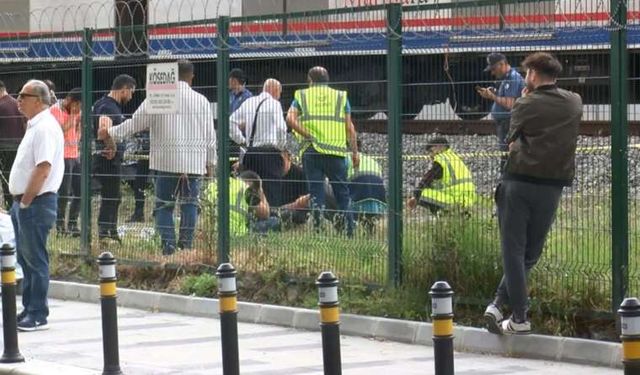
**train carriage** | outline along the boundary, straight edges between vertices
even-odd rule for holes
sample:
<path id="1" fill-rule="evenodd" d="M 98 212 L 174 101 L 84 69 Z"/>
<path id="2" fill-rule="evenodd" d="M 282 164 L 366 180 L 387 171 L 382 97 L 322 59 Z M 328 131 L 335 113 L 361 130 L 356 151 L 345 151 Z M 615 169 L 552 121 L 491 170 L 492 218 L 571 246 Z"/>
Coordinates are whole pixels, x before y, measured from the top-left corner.
<path id="1" fill-rule="evenodd" d="M 65 63 L 80 60 L 82 53 L 81 30 L 88 28 L 96 30 L 91 48 L 95 60 L 118 63 L 119 57 L 154 60 L 187 57 L 197 62 L 215 60 L 216 17 L 223 15 L 235 17 L 230 29 L 232 65 L 245 69 L 255 84 L 267 76 L 275 76 L 285 84 L 303 84 L 308 67 L 320 64 L 327 66 L 335 83 L 349 90 L 355 117 L 383 116 L 386 108 L 385 61 L 387 22 L 384 5 L 388 0 L 77 0 L 72 3 L 61 0 L 7 1 L 0 13 L 0 59 L 5 73 L 41 62 Z M 529 52 L 539 50 L 554 51 L 566 66 L 560 84 L 580 93 L 587 107 L 586 120 L 607 120 L 609 53 L 610 14 L 609 1 L 595 0 L 537 0 L 533 1 L 485 0 L 403 0 L 403 58 L 404 89 L 403 112 L 407 118 L 463 120 L 485 118 L 490 104 L 476 96 L 473 87 L 479 83 L 491 84 L 491 78 L 483 71 L 486 52 L 503 51 L 515 66 Z M 629 52 L 630 77 L 640 77 L 640 3 L 628 2 L 627 36 Z M 636 79 L 629 84 L 630 117 L 639 117 L 640 89 Z M 424 112 L 423 106 L 444 103 L 448 110 Z M 202 83 L 214 101 L 213 77 Z M 143 78 L 143 65 L 132 68 L 135 77 Z M 97 76 L 95 88 L 106 87 L 108 82 Z M 340 13 L 328 14 L 314 11 L 340 8 Z M 71 83 L 80 78 L 62 76 L 57 80 Z M 132 31 L 125 27 L 134 24 L 148 25 Z M 1 78 L 7 81 L 23 79 L 14 75 Z M 289 100 L 293 90 L 285 90 L 284 101 Z M 269 14 L 286 14 L 286 16 L 258 18 Z M 202 63 L 197 69 L 207 69 Z"/>

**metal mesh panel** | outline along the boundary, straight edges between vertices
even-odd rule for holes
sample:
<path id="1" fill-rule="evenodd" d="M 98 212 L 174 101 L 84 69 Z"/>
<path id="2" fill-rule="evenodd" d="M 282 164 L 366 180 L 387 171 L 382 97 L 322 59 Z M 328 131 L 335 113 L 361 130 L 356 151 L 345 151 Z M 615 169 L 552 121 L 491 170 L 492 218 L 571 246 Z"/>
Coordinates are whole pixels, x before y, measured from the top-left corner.
<path id="1" fill-rule="evenodd" d="M 640 41 L 640 8 L 637 2 L 628 2 L 627 26 L 610 15 L 616 12 L 604 0 L 473 1 L 403 2 L 401 36 L 388 21 L 388 5 L 397 1 L 357 1 L 300 2 L 270 0 L 252 3 L 224 0 L 211 2 L 162 0 L 48 4 L 45 8 L 1 13 L 0 58 L 5 64 L 0 77 L 14 95 L 28 78 L 50 78 L 59 85 L 59 92 L 81 85 L 79 61 L 88 55 L 95 61 L 92 70 L 94 102 L 107 93 L 114 77 L 124 72 L 135 77 L 139 88 L 123 112 L 130 116 L 144 100 L 145 67 L 147 63 L 188 58 L 195 62 L 195 90 L 206 97 L 216 118 L 218 97 L 217 84 L 230 78 L 216 75 L 218 54 L 228 51 L 232 60 L 229 67 L 242 69 L 248 78 L 247 88 L 257 95 L 268 77 L 282 82 L 281 107 L 286 117 L 297 90 L 308 88 L 307 73 L 314 66 L 324 66 L 330 74 L 330 87 L 347 92 L 352 120 L 362 143 L 360 152 L 378 165 L 385 190 L 399 181 L 405 204 L 413 195 L 418 181 L 432 166 L 426 147 L 437 136 L 445 136 L 471 173 L 478 198 L 470 205 L 433 214 L 422 206 L 397 212 L 381 209 L 373 226 L 359 219 L 353 238 L 347 237 L 335 215 L 344 213 L 328 203 L 323 224 L 317 228 L 302 208 L 300 224 L 284 225 L 278 233 L 232 235 L 230 257 L 235 267 L 257 272 L 278 266 L 291 274 L 305 276 L 330 268 L 347 282 L 383 285 L 397 281 L 410 288 L 424 289 L 440 277 L 449 280 L 462 300 L 476 304 L 488 301 L 501 275 L 500 242 L 493 193 L 500 176 L 500 163 L 506 145 L 498 143 L 490 101 L 478 96 L 477 87 L 499 87 L 500 79 L 484 71 L 488 52 L 501 52 L 522 76 L 521 61 L 531 52 L 545 50 L 557 55 L 564 67 L 558 86 L 580 93 L 584 104 L 574 186 L 566 189 L 541 261 L 532 273 L 530 286 L 535 308 L 555 309 L 567 301 L 578 311 L 606 310 L 611 299 L 612 279 L 612 201 L 611 78 L 619 67 L 610 65 L 610 36 L 618 30 L 626 30 L 628 53 L 629 180 L 629 260 L 630 293 L 637 293 L 637 246 L 636 193 L 639 107 L 638 48 Z M 92 254 L 109 247 L 120 258 L 139 261 L 216 263 L 219 212 L 213 195 L 207 194 L 218 181 L 203 179 L 193 251 L 180 251 L 172 258 L 163 257 L 152 214 L 155 203 L 153 186 L 147 182 L 144 198 L 144 223 L 126 223 L 136 206 L 133 192 L 125 183 L 116 228 L 123 243 L 101 243 L 98 229 L 99 195 L 92 195 L 92 226 L 82 224 L 82 229 L 93 233 Z M 402 174 L 389 174 L 389 126 L 394 100 L 387 62 L 390 39 L 402 36 L 401 90 Z M 389 236 L 402 236 L 401 263 L 404 271 L 400 280 L 390 280 L 388 261 L 398 250 L 388 244 Z M 52 235 L 51 245 L 54 252 L 81 253 L 79 239 Z M 149 175 L 135 166 L 147 157 L 134 151 L 125 155 L 126 180 L 135 181 L 134 175 Z M 305 166 L 299 140 L 288 130 L 285 148 L 296 166 Z M 221 16 L 231 16 L 230 37 L 219 50 L 216 19 Z M 304 173 L 282 185 L 284 194 L 299 186 L 303 192 L 308 176 Z M 388 233 L 389 223 L 400 217 L 405 225 L 402 233 Z M 374 183 L 367 179 L 348 183 L 355 192 Z M 273 216 L 281 221 L 288 213 L 274 205 Z M 217 161 L 232 168 L 239 155 Z M 82 39 L 84 28 L 91 29 L 92 41 Z M 82 165 L 82 173 L 95 175 L 91 165 Z M 350 210 L 357 215 L 363 213 L 353 206 Z M 218 139 L 218 147 L 230 139 Z"/>

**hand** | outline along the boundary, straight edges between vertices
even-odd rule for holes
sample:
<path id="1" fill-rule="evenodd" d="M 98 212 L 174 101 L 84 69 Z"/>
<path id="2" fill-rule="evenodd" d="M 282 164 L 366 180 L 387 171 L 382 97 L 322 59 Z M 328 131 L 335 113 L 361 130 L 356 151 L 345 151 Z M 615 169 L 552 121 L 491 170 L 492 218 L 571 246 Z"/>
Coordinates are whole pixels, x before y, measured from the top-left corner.
<path id="1" fill-rule="evenodd" d="M 102 156 L 106 158 L 107 160 L 111 160 L 115 158 L 116 152 L 116 150 L 112 148 L 106 148 L 101 151 Z"/>
<path id="2" fill-rule="evenodd" d="M 524 97 L 530 93 L 530 92 L 529 88 L 525 86 L 522 91 L 521 94 L 522 97 Z"/>
<path id="3" fill-rule="evenodd" d="M 103 141 L 110 137 L 109 136 L 107 128 L 101 127 L 98 130 L 97 135 L 97 139 Z"/>
<path id="4" fill-rule="evenodd" d="M 508 149 L 510 152 L 514 150 L 515 146 L 514 142 L 510 142 L 508 146 Z"/>
<path id="5" fill-rule="evenodd" d="M 407 206 L 410 210 L 414 210 L 417 205 L 417 201 L 415 197 L 410 197 L 407 202 Z"/>
<path id="6" fill-rule="evenodd" d="M 80 103 L 75 102 L 70 106 L 69 111 L 70 109 L 70 114 L 76 116 L 74 115 L 79 115 L 81 111 L 81 107 Z"/>
<path id="7" fill-rule="evenodd" d="M 98 140 L 104 140 L 108 138 L 109 137 L 108 130 L 110 128 L 111 128 L 113 123 L 111 119 L 107 116 L 100 116 L 98 124 Z"/>
<path id="8" fill-rule="evenodd" d="M 492 90 L 489 88 L 480 88 L 478 89 L 477 90 L 478 94 L 483 98 L 490 100 L 495 100 L 496 96 L 496 95 L 493 90 Z"/>
<path id="9" fill-rule="evenodd" d="M 354 169 L 355 169 L 359 168 L 360 162 L 359 153 L 357 152 L 353 152 L 352 155 L 352 164 Z"/>

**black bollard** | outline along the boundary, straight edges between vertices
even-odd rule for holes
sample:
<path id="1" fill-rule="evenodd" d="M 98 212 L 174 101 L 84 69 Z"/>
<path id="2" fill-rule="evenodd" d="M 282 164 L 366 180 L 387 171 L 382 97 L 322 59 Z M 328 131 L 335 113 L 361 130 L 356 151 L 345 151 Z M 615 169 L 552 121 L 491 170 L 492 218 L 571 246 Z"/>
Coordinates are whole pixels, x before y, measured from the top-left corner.
<path id="1" fill-rule="evenodd" d="M 448 283 L 444 281 L 434 283 L 429 293 L 432 299 L 433 338 L 434 346 L 434 353 L 435 375 L 454 375 L 453 324 L 453 311 L 452 298 L 454 293 Z"/>
<path id="2" fill-rule="evenodd" d="M 640 301 L 636 298 L 626 298 L 622 303 L 618 311 L 621 321 L 621 338 L 623 350 L 623 366 L 625 375 L 640 375 Z"/>
<path id="3" fill-rule="evenodd" d="M 119 359 L 118 326 L 117 319 L 116 278 L 116 260 L 110 252 L 103 252 L 98 258 L 100 285 L 101 302 L 102 324 L 103 348 L 104 366 L 103 375 L 119 375 L 123 373 L 120 368 Z"/>
<path id="4" fill-rule="evenodd" d="M 319 276 L 316 282 L 319 293 L 319 302 L 322 340 L 324 375 L 341 375 L 341 361 L 340 338 L 339 320 L 338 279 L 330 272 L 323 272 Z"/>
<path id="5" fill-rule="evenodd" d="M 218 280 L 219 313 L 220 315 L 223 375 L 239 375 L 239 352 L 238 339 L 237 314 L 236 269 L 229 263 L 224 263 L 219 266 L 216 273 Z"/>
<path id="6" fill-rule="evenodd" d="M 16 261 L 16 251 L 10 244 L 4 243 L 0 249 L 1 271 L 2 295 L 3 336 L 4 342 L 4 352 L 0 359 L 0 363 L 16 363 L 26 361 L 18 349 L 16 301 L 16 273 L 15 269 Z"/>

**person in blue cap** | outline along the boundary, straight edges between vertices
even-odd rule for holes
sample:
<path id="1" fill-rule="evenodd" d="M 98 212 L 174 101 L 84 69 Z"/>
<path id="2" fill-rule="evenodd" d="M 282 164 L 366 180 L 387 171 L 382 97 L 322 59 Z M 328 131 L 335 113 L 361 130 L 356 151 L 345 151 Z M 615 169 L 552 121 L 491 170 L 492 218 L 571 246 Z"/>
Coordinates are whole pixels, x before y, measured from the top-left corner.
<path id="1" fill-rule="evenodd" d="M 498 140 L 498 147 L 501 152 L 507 152 L 508 146 L 505 140 L 509 129 L 512 108 L 517 98 L 521 96 L 522 91 L 525 87 L 524 79 L 516 69 L 511 67 L 505 55 L 501 53 L 492 53 L 487 56 L 487 66 L 484 71 L 489 72 L 501 82 L 497 91 L 492 87 L 485 88 L 481 87 L 476 88 L 479 95 L 484 98 L 493 101 L 491 110 L 491 114 L 496 124 L 496 133 Z M 500 172 L 502 173 L 506 159 L 506 154 L 501 158 L 500 167 Z"/>

